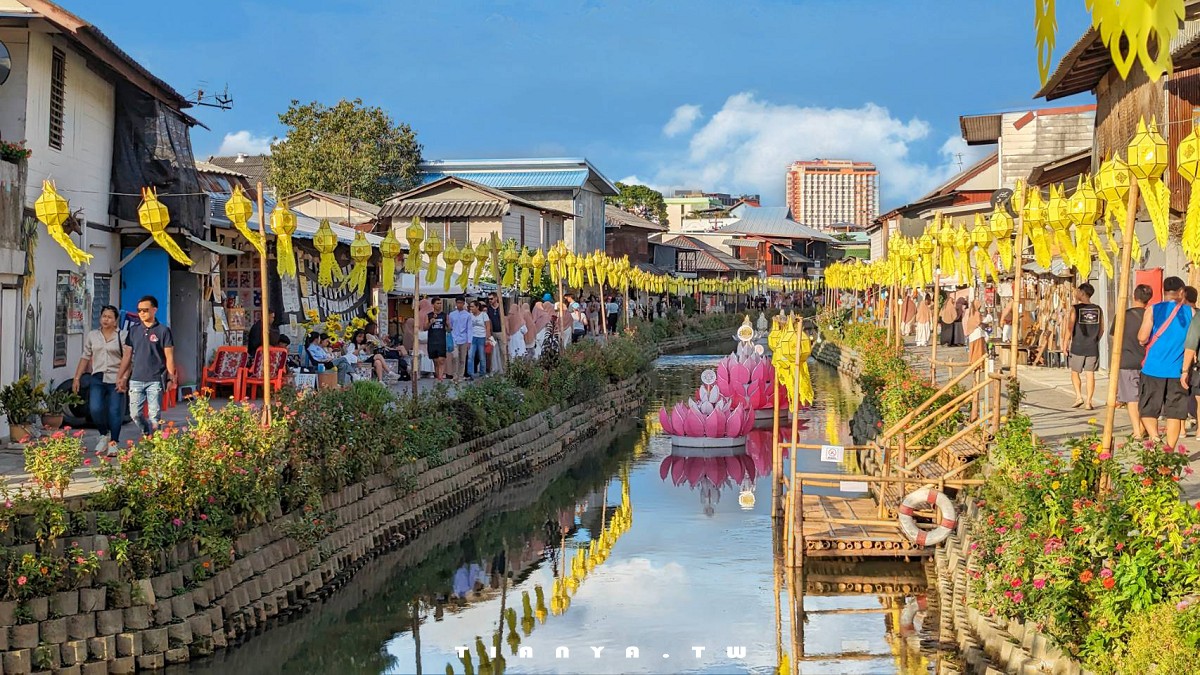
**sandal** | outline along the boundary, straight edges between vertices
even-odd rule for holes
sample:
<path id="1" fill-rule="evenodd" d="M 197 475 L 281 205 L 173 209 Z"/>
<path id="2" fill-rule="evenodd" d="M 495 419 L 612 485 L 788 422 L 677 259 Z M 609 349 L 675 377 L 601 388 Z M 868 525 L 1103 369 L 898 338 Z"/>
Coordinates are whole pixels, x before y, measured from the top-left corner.
<path id="1" fill-rule="evenodd" d="M 1082 400 L 1078 400 L 1070 407 L 1075 408 L 1080 408 L 1083 404 L 1084 403 Z"/>

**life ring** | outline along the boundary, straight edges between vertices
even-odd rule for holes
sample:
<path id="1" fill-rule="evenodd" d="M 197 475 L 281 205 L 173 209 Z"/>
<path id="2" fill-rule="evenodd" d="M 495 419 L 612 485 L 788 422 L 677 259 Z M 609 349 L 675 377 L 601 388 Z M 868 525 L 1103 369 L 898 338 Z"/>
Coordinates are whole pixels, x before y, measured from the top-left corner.
<path id="1" fill-rule="evenodd" d="M 915 625 L 915 621 L 918 614 L 923 614 L 926 610 L 926 599 L 923 595 L 908 601 L 900 616 L 900 635 L 906 637 L 915 634 L 917 630 Z"/>
<path id="2" fill-rule="evenodd" d="M 958 519 L 956 510 L 951 500 L 943 493 L 932 488 L 921 488 L 906 496 L 898 508 L 898 519 L 901 530 L 909 540 L 919 546 L 935 546 L 945 540 L 956 528 Z M 922 505 L 936 505 L 942 514 L 942 519 L 936 529 L 929 531 L 918 528 L 913 517 L 916 507 Z"/>

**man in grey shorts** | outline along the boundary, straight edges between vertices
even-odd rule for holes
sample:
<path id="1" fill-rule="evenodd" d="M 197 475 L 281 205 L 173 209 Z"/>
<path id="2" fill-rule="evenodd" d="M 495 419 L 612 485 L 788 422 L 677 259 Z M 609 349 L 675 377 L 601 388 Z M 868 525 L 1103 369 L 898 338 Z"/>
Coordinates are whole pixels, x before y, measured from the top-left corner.
<path id="1" fill-rule="evenodd" d="M 1088 411 L 1093 409 L 1092 401 L 1095 391 L 1095 374 L 1099 366 L 1099 341 L 1102 334 L 1103 313 L 1099 306 L 1090 301 L 1095 289 L 1088 283 L 1083 283 L 1075 291 L 1076 304 L 1072 308 L 1065 327 L 1066 349 L 1069 355 L 1068 362 L 1076 398 L 1073 408 L 1085 407 Z M 1084 377 L 1086 377 L 1086 398 L 1084 388 Z"/>
<path id="2" fill-rule="evenodd" d="M 1124 337 L 1118 373 L 1117 402 L 1125 405 L 1131 422 L 1133 439 L 1142 439 L 1145 433 L 1140 420 L 1138 402 L 1139 398 L 1141 369 L 1145 354 L 1145 346 L 1140 343 L 1137 335 L 1143 320 L 1144 314 L 1153 292 L 1149 285 L 1140 284 L 1134 288 L 1132 298 L 1133 306 L 1126 310 Z"/>

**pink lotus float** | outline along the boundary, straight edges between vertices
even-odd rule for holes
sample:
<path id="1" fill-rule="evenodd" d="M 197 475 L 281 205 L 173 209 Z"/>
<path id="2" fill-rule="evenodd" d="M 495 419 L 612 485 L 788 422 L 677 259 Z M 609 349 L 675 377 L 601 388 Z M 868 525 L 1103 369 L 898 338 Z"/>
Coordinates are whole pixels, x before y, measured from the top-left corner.
<path id="1" fill-rule="evenodd" d="M 735 352 L 723 358 L 716 367 L 717 380 L 716 385 L 722 394 L 737 401 L 745 401 L 753 410 L 772 409 L 774 400 L 774 391 L 775 369 L 770 360 L 754 352 L 744 353 Z M 784 398 L 780 402 L 782 408 L 786 408 L 786 391 L 782 391 Z"/>
<path id="2" fill-rule="evenodd" d="M 739 486 L 746 480 L 754 481 L 758 474 L 754 461 L 747 454 L 738 454 L 723 456 L 684 456 L 672 454 L 665 457 L 660 467 L 660 476 L 664 481 L 669 477 L 675 485 L 681 485 L 686 482 L 694 488 L 700 485 L 705 479 L 715 487 Z"/>
<path id="3" fill-rule="evenodd" d="M 731 398 L 724 396 L 715 385 L 701 385 L 695 397 L 683 403 L 678 403 L 669 410 L 665 407 L 660 409 L 659 418 L 665 432 L 672 436 L 673 444 L 688 446 L 715 447 L 738 445 L 744 442 L 744 435 L 753 428 L 754 418 L 751 409 L 744 403 L 735 403 Z"/>

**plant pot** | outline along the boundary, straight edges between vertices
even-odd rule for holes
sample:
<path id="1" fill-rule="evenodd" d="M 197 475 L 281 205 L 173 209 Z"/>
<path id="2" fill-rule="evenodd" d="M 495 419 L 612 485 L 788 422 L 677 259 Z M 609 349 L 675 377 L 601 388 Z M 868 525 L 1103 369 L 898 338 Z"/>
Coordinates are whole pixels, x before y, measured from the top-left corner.
<path id="1" fill-rule="evenodd" d="M 63 424 L 64 416 L 61 414 L 44 414 L 40 416 L 43 426 L 49 429 L 60 429 Z"/>
<path id="2" fill-rule="evenodd" d="M 19 443 L 32 436 L 32 429 L 30 426 L 21 424 L 9 424 L 10 434 L 10 442 Z"/>
<path id="3" fill-rule="evenodd" d="M 317 374 L 318 389 L 336 388 L 338 385 L 337 372 L 324 372 Z"/>

